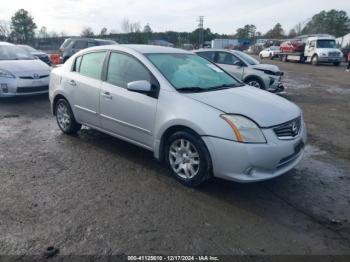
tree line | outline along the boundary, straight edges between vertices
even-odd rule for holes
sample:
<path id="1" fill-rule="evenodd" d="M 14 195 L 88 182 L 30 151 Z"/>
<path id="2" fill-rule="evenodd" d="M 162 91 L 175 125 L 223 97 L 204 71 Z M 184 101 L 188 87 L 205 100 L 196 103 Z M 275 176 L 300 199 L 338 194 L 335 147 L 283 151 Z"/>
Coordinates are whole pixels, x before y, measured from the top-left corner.
<path id="1" fill-rule="evenodd" d="M 346 11 L 333 9 L 328 11 L 322 11 L 316 14 L 305 22 L 299 22 L 287 33 L 283 28 L 281 24 L 277 23 L 274 27 L 263 34 L 259 31 L 255 25 L 249 24 L 237 29 L 234 34 L 220 34 L 212 32 L 209 28 L 203 29 L 198 28 L 191 32 L 178 32 L 174 31 L 162 32 L 154 32 L 149 24 L 141 26 L 140 22 L 135 22 L 125 19 L 121 22 L 121 33 L 114 30 L 109 31 L 105 26 L 98 32 L 94 32 L 91 27 L 84 27 L 79 36 L 86 37 L 99 37 L 106 38 L 110 37 L 118 40 L 122 43 L 146 43 L 156 39 L 163 39 L 175 44 L 180 45 L 185 43 L 198 44 L 200 31 L 203 30 L 203 41 L 210 41 L 216 38 L 241 38 L 255 40 L 260 38 L 277 39 L 292 38 L 298 35 L 323 33 L 333 35 L 337 37 L 342 36 L 350 32 L 350 20 Z M 45 26 L 42 27 L 38 30 L 33 18 L 29 12 L 23 9 L 19 9 L 11 18 L 10 22 L 0 21 L 0 40 L 18 43 L 31 43 L 37 38 L 41 39 L 45 38 L 66 37 L 65 32 L 58 33 L 54 31 L 49 32 Z"/>

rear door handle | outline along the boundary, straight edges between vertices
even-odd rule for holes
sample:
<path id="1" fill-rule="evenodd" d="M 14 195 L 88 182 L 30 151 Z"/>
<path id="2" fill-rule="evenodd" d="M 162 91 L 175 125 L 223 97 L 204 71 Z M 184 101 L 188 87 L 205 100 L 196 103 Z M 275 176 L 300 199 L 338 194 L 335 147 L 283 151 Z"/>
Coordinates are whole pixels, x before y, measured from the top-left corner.
<path id="1" fill-rule="evenodd" d="M 103 92 L 102 95 L 104 97 L 107 99 L 112 99 L 112 94 L 111 96 L 110 92 Z"/>
<path id="2" fill-rule="evenodd" d="M 72 86 L 76 86 L 77 85 L 75 81 L 74 80 L 71 80 L 67 82 Z"/>

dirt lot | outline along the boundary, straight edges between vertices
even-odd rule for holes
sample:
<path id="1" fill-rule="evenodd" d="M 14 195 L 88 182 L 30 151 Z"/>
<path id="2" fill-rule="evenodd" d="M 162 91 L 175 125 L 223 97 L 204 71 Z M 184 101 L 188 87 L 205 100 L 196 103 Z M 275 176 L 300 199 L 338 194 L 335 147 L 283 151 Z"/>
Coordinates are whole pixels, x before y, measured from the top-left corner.
<path id="1" fill-rule="evenodd" d="M 285 71 L 286 97 L 302 107 L 309 133 L 309 140 L 306 157 L 296 169 L 277 179 L 257 184 L 239 184 L 215 179 L 198 189 L 190 189 L 183 186 L 170 177 L 164 167 L 153 159 L 152 153 L 92 130 L 83 129 L 76 138 L 61 134 L 50 112 L 47 96 L 17 99 L 1 99 L 0 107 L 0 254 L 41 254 L 47 246 L 52 245 L 60 249 L 60 254 L 254 254 L 350 254 L 350 84 L 350 73 L 345 73 L 343 67 L 301 65 L 292 63 L 284 64 L 277 61 L 272 63 L 277 64 Z"/>

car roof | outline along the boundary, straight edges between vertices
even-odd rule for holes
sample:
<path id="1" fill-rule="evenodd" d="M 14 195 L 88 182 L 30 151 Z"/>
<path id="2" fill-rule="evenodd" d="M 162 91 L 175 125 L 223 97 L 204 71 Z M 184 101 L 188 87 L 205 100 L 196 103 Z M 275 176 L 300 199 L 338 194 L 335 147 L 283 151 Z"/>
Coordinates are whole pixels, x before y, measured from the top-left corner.
<path id="1" fill-rule="evenodd" d="M 106 49 L 106 48 L 110 50 L 131 51 L 135 51 L 142 54 L 152 54 L 167 53 L 175 53 L 180 54 L 178 53 L 189 54 L 194 54 L 192 53 L 182 49 L 178 49 L 176 48 L 159 46 L 151 45 L 143 45 L 125 44 L 119 45 L 121 44 L 114 44 L 116 45 L 100 46 L 88 48 L 90 50 L 95 50 Z"/>

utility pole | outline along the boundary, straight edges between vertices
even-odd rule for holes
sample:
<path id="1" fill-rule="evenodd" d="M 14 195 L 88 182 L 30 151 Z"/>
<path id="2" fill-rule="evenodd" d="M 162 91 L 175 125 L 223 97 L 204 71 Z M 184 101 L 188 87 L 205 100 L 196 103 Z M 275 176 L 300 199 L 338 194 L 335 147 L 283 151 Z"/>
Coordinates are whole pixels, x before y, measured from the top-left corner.
<path id="1" fill-rule="evenodd" d="M 198 28 L 199 29 L 198 32 L 199 36 L 198 40 L 199 48 L 204 41 L 204 16 L 199 16 L 199 20 L 197 21 L 199 21 Z"/>

